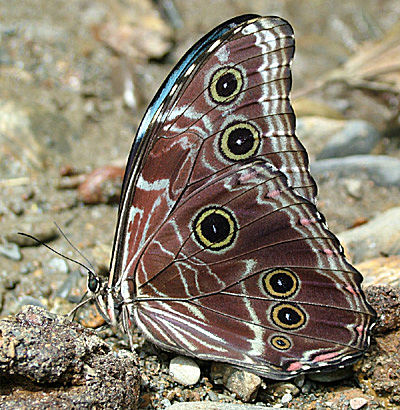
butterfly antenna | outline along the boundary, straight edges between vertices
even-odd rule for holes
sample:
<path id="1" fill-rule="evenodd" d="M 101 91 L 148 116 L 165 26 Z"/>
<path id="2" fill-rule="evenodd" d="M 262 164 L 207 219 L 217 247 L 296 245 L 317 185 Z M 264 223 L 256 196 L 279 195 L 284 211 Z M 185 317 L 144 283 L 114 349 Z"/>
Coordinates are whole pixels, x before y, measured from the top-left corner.
<path id="1" fill-rule="evenodd" d="M 91 268 L 91 271 L 94 272 L 95 272 L 95 268 L 94 267 L 88 258 L 75 246 L 72 243 L 69 239 L 64 233 L 60 227 L 55 221 L 54 223 L 55 225 L 61 234 L 64 238 L 75 251 L 76 252 L 88 263 Z M 90 270 L 90 269 L 85 268 L 88 270 Z"/>
<path id="2" fill-rule="evenodd" d="M 67 260 L 77 264 L 87 270 L 92 272 L 95 270 L 94 269 L 91 263 L 85 258 L 84 258 L 89 264 L 92 269 L 90 269 L 85 265 L 84 264 L 65 255 L 59 252 L 45 243 L 39 239 L 29 234 L 24 233 L 22 232 L 18 232 L 19 235 L 27 237 L 33 240 L 37 243 L 45 247 L 54 253 L 58 255 Z M 69 242 L 67 238 L 68 243 L 72 245 L 70 241 Z M 74 246 L 73 249 L 77 249 Z M 80 251 L 78 253 L 81 255 Z"/>
<path id="3" fill-rule="evenodd" d="M 93 297 L 90 297 L 86 299 L 84 298 L 87 296 L 88 292 L 86 291 L 82 297 L 79 302 L 67 315 L 69 317 L 73 316 L 72 317 L 72 320 L 75 320 L 75 317 L 77 312 L 80 308 L 88 303 L 94 299 Z"/>

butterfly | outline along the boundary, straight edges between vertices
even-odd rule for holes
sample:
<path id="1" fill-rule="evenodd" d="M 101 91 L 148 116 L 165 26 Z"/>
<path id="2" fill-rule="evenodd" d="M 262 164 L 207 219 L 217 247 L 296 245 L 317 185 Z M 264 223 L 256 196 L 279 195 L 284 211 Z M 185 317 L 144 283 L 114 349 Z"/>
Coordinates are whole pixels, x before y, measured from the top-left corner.
<path id="1" fill-rule="evenodd" d="M 286 379 L 307 371 L 315 371 L 354 362 L 368 347 L 375 316 L 361 289 L 362 275 L 347 262 L 338 239 L 328 230 L 324 218 L 315 207 L 317 188 L 309 170 L 307 153 L 295 134 L 295 116 L 289 100 L 291 85 L 291 64 L 294 52 L 294 35 L 290 24 L 281 18 L 243 15 L 224 22 L 202 38 L 185 54 L 166 79 L 149 106 L 138 129 L 127 163 L 123 184 L 108 282 L 103 282 L 93 273 L 89 273 L 88 288 L 100 311 L 110 324 L 119 324 L 130 337 L 135 323 L 149 340 L 164 349 L 207 360 L 223 361 L 271 379 Z"/>

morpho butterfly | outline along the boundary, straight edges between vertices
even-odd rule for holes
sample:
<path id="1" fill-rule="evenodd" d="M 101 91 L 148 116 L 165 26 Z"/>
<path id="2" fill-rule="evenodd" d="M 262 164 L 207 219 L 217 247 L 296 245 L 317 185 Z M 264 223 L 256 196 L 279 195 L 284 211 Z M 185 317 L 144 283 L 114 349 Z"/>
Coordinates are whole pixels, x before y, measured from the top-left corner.
<path id="1" fill-rule="evenodd" d="M 89 273 L 88 288 L 100 311 L 110 324 L 119 324 L 130 336 L 134 322 L 148 339 L 162 348 L 202 359 L 227 362 L 268 378 L 285 379 L 301 373 L 351 363 L 367 349 L 375 316 L 361 289 L 362 276 L 347 262 L 338 239 L 327 229 L 324 218 L 315 207 L 316 185 L 309 172 L 307 152 L 295 135 L 295 117 L 290 103 L 291 75 L 290 67 L 294 51 L 294 36 L 290 24 L 281 18 L 244 15 L 221 24 L 201 39 L 187 52 L 164 82 L 148 108 L 136 135 L 125 171 L 108 283 L 103 283 L 93 272 Z"/>

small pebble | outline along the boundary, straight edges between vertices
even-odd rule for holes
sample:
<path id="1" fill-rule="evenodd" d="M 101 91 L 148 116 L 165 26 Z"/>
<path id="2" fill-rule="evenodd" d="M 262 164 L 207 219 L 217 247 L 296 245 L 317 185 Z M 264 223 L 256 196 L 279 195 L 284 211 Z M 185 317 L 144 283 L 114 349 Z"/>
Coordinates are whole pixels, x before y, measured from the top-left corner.
<path id="1" fill-rule="evenodd" d="M 252 401 L 256 396 L 259 388 L 262 382 L 262 379 L 256 375 L 247 371 L 238 369 L 226 363 L 213 363 L 211 370 L 211 379 L 217 384 L 223 384 L 230 392 L 234 393 L 235 397 L 240 399 L 244 402 Z"/>
<path id="2" fill-rule="evenodd" d="M 22 256 L 18 245 L 13 243 L 5 243 L 7 244 L 0 245 L 0 254 L 11 260 L 18 261 L 22 259 Z"/>
<path id="3" fill-rule="evenodd" d="M 196 362 L 189 358 L 181 356 L 177 356 L 170 361 L 169 371 L 174 380 L 184 385 L 191 385 L 195 384 L 199 381 L 200 377 L 200 369 Z"/>
<path id="4" fill-rule="evenodd" d="M 208 393 L 208 395 L 211 401 L 217 401 L 218 399 L 218 397 L 211 389 Z"/>
<path id="5" fill-rule="evenodd" d="M 14 231 L 16 227 L 10 226 L 1 227 L 4 229 L 4 238 L 9 242 L 15 243 L 21 247 L 30 246 L 39 246 L 41 242 L 46 242 L 54 239 L 58 237 L 59 233 L 54 223 L 48 220 L 30 217 L 23 220 L 19 223 L 18 228 L 19 232 L 24 232 L 29 234 L 36 238 L 39 242 L 33 240 Z"/>
<path id="6" fill-rule="evenodd" d="M 350 399 L 350 405 L 351 409 L 356 410 L 357 410 L 365 406 L 368 402 L 368 400 L 362 397 L 356 397 L 358 398 L 354 398 Z"/>
<path id="7" fill-rule="evenodd" d="M 66 261 L 63 259 L 57 257 L 53 257 L 46 266 L 46 270 L 51 271 L 55 271 L 58 273 L 67 274 L 69 271 L 69 267 Z"/>
<path id="8" fill-rule="evenodd" d="M 165 398 L 166 399 L 161 400 L 160 405 L 163 407 L 161 408 L 166 408 L 171 406 L 171 403 L 169 399 Z"/>
<path id="9" fill-rule="evenodd" d="M 362 191 L 363 185 L 362 181 L 357 179 L 351 178 L 344 178 L 342 181 L 347 193 L 352 197 L 356 199 L 361 199 L 362 197 Z"/>
<path id="10" fill-rule="evenodd" d="M 294 384 L 289 382 L 279 382 L 272 384 L 268 385 L 266 389 L 267 393 L 278 399 L 281 398 L 281 401 L 282 400 L 284 396 L 288 394 L 292 397 L 297 396 L 300 392 L 299 388 Z"/>
<path id="11" fill-rule="evenodd" d="M 124 169 L 114 166 L 105 166 L 95 170 L 87 176 L 84 182 L 79 185 L 78 190 L 78 196 L 80 200 L 87 204 L 110 203 L 118 202 L 124 173 Z"/>
<path id="12" fill-rule="evenodd" d="M 289 393 L 287 393 L 283 395 L 281 401 L 282 404 L 286 404 L 290 402 L 292 399 L 293 398 L 291 394 Z"/>
<path id="13" fill-rule="evenodd" d="M 79 289 L 78 285 L 81 277 L 81 274 L 79 270 L 73 270 L 66 278 L 59 287 L 56 293 L 56 296 L 66 299 L 72 303 L 79 303 L 81 296 L 73 294 L 73 290 Z"/>

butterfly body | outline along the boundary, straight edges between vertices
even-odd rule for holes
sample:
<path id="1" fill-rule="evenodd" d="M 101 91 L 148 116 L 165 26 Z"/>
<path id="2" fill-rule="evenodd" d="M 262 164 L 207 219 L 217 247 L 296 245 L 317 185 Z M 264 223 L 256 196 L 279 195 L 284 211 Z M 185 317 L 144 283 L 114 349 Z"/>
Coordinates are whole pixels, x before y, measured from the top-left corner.
<path id="1" fill-rule="evenodd" d="M 163 348 L 204 359 L 225 361 L 267 377 L 285 379 L 302 372 L 351 362 L 367 348 L 374 315 L 361 290 L 361 276 L 345 259 L 339 241 L 326 227 L 324 219 L 315 207 L 316 185 L 309 172 L 307 153 L 295 135 L 295 119 L 289 98 L 291 83 L 290 66 L 294 51 L 294 38 L 291 26 L 281 18 L 247 15 L 228 21 L 215 29 L 193 46 L 166 80 L 150 106 L 140 126 L 131 151 L 124 180 L 109 280 L 98 294 L 99 306 L 112 322 L 119 322 L 129 335 L 134 322 L 149 339 Z"/>

